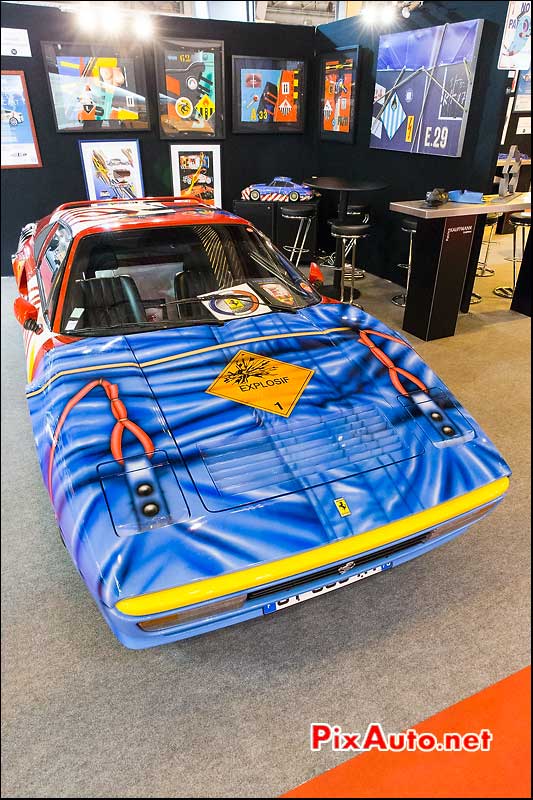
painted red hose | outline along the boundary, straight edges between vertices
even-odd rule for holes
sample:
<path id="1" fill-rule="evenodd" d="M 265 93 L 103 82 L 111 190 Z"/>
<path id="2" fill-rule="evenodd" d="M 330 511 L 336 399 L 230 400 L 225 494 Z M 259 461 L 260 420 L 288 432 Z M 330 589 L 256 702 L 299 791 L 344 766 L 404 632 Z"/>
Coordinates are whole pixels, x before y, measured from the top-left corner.
<path id="1" fill-rule="evenodd" d="M 125 429 L 129 430 L 140 442 L 147 457 L 151 458 L 155 448 L 149 435 L 135 423 L 128 419 L 127 410 L 124 404 L 119 398 L 118 386 L 102 378 L 89 382 L 72 397 L 67 403 L 61 414 L 53 436 L 49 459 L 48 472 L 48 489 L 51 496 L 52 492 L 52 472 L 55 452 L 61 431 L 68 415 L 79 402 L 97 386 L 102 386 L 111 404 L 111 410 L 116 420 L 110 439 L 110 447 L 112 455 L 118 463 L 123 464 L 122 441 L 123 434 Z"/>
<path id="2" fill-rule="evenodd" d="M 401 375 L 413 383 L 424 392 L 429 392 L 424 383 L 416 376 L 404 369 L 395 365 L 388 355 L 383 352 L 370 338 L 370 334 L 407 346 L 405 341 L 395 336 L 370 329 L 359 330 L 359 342 L 368 347 L 373 356 L 377 358 L 383 366 L 387 367 L 391 382 L 398 391 L 403 395 L 409 395 L 408 391 L 401 382 L 399 375 Z"/>

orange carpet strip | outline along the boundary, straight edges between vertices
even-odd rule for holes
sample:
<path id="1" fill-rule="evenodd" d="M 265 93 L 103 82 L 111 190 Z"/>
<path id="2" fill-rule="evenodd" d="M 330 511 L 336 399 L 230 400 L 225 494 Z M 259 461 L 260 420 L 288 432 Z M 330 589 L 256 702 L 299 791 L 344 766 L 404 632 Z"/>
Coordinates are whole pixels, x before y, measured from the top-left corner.
<path id="1" fill-rule="evenodd" d="M 414 727 L 419 732 L 432 732 L 440 738 L 446 732 L 464 733 L 489 728 L 493 734 L 491 749 L 486 752 L 381 752 L 374 750 L 358 755 L 287 793 L 283 797 L 320 798 L 491 798 L 495 797 L 516 798 L 531 798 L 531 666 L 508 677 L 472 696 L 440 712 Z"/>

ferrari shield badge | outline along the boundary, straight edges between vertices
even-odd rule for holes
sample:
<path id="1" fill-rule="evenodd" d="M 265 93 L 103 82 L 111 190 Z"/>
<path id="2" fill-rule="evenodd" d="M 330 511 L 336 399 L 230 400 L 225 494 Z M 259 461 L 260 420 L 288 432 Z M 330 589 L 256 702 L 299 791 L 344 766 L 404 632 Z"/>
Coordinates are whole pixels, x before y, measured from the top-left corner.
<path id="1" fill-rule="evenodd" d="M 285 417 L 289 417 L 315 371 L 310 369 L 268 357 L 258 355 L 241 350 L 234 357 L 206 391 L 211 394 Z"/>

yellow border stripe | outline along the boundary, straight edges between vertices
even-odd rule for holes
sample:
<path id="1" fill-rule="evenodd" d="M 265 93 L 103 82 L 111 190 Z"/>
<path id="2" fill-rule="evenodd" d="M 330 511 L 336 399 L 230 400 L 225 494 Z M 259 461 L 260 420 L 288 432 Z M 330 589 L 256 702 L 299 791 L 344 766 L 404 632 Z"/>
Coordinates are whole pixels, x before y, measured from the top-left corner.
<path id="1" fill-rule="evenodd" d="M 144 362 L 126 362 L 110 364 L 94 365 L 61 371 L 53 376 L 40 388 L 26 394 L 27 398 L 34 397 L 47 389 L 56 380 L 66 375 L 126 367 L 144 368 L 222 349 L 257 342 L 289 338 L 325 335 L 337 332 L 354 331 L 351 327 L 346 326 L 329 329 L 269 335 L 231 341 L 184 352 Z"/>
<path id="2" fill-rule="evenodd" d="M 239 571 L 156 592 L 119 600 L 116 604 L 116 609 L 129 616 L 142 616 L 177 609 L 181 607 L 219 598 L 235 593 L 253 589 L 260 586 L 309 571 L 365 552 L 428 529 L 473 510 L 499 498 L 508 490 L 509 478 L 504 477 L 482 487 L 433 507 L 372 530 L 279 560 L 256 566 Z"/>

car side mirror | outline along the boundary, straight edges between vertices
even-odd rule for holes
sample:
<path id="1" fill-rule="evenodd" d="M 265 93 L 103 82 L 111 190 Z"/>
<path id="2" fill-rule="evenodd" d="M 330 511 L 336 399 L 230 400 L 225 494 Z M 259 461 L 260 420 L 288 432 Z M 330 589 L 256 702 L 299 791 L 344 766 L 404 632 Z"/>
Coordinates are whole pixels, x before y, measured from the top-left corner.
<path id="1" fill-rule="evenodd" d="M 14 313 L 17 320 L 25 329 L 39 334 L 42 330 L 42 327 L 37 323 L 38 312 L 37 308 L 31 303 L 23 297 L 19 296 L 14 300 Z"/>
<path id="2" fill-rule="evenodd" d="M 324 286 L 324 276 L 319 266 L 316 262 L 311 262 L 310 266 L 309 277 L 309 281 L 314 288 L 320 293 Z"/>

